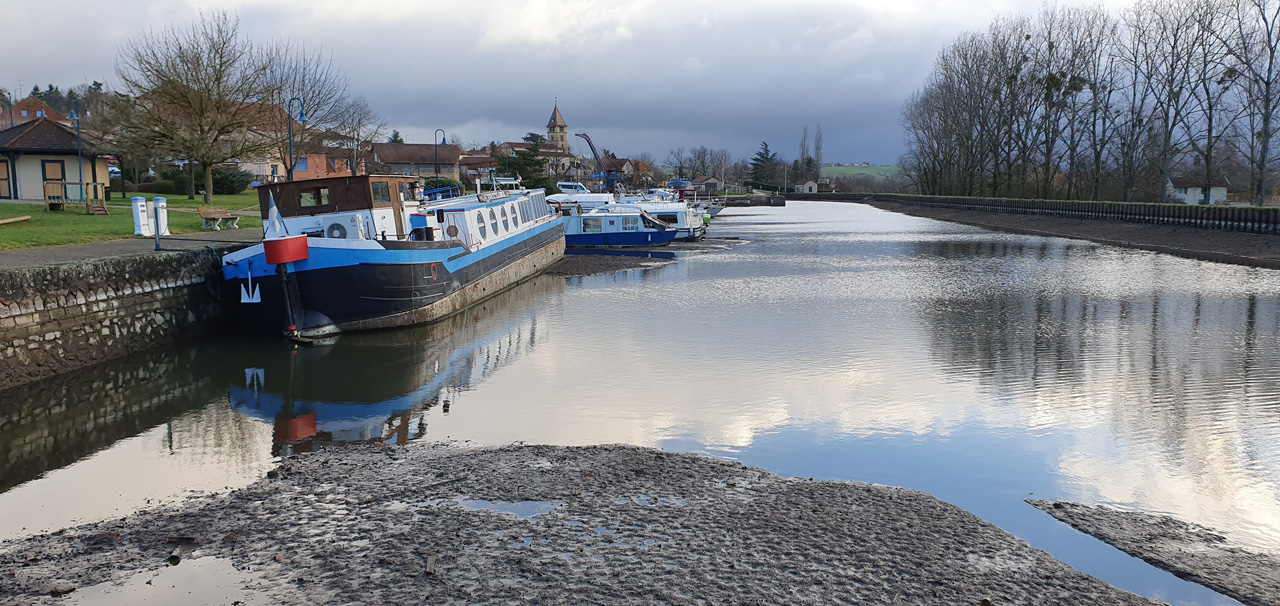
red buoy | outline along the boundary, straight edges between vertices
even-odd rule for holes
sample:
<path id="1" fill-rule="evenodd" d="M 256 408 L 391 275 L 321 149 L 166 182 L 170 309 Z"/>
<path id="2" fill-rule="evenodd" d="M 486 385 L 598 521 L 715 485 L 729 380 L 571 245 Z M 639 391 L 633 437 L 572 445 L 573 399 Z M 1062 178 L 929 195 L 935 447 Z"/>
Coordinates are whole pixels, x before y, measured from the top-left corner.
<path id="1" fill-rule="evenodd" d="M 275 239 L 269 239 L 263 240 L 264 251 L 267 264 L 279 264 L 303 260 L 307 259 L 309 255 L 306 235 L 301 234 Z"/>

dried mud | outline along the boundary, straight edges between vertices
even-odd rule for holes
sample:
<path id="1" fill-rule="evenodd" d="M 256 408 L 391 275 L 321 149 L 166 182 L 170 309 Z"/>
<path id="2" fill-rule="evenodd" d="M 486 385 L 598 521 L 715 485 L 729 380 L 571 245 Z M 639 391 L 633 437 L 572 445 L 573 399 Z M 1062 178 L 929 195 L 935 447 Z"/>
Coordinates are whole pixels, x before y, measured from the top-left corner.
<path id="1" fill-rule="evenodd" d="M 1105 507 L 1038 500 L 1026 501 L 1074 528 L 1186 580 L 1199 584 L 1231 597 L 1249 606 L 1272 606 L 1280 604 L 1280 556 L 1246 550 L 1230 543 L 1225 537 L 1209 528 L 1185 522 L 1168 516 L 1122 511 Z"/>
<path id="2" fill-rule="evenodd" d="M 1154 603 L 1086 576 L 971 514 L 918 491 L 859 483 L 786 478 L 727 460 L 627 446 L 570 447 L 522 446 L 476 448 L 457 444 L 417 444 L 396 448 L 374 445 L 347 446 L 290 457 L 261 481 L 233 492 L 0 545 L 0 604 L 56 604 L 54 594 L 105 582 L 140 584 L 135 573 L 161 575 L 177 544 L 186 549 L 178 566 L 228 561 L 242 576 L 236 589 L 250 603 L 298 604 L 327 603 L 421 604 L 425 603 L 552 604 L 607 603 L 1143 604 Z"/>

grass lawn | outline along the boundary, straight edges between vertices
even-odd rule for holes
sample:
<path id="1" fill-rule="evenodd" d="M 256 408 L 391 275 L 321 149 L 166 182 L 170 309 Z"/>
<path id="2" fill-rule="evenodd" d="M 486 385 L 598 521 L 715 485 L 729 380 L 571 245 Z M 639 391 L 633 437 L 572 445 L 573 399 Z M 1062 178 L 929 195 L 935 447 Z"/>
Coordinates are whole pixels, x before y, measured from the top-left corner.
<path id="1" fill-rule="evenodd" d="M 895 166 L 868 166 L 864 167 L 858 166 L 846 167 L 848 166 L 837 166 L 833 167 L 823 167 L 821 173 L 823 177 L 848 177 L 868 175 L 884 178 L 891 177 L 900 173 L 900 169 Z"/>
<path id="2" fill-rule="evenodd" d="M 107 204 L 128 206 L 131 198 L 135 196 L 140 196 L 150 200 L 156 197 L 165 197 L 169 208 L 179 207 L 190 208 L 196 208 L 202 205 L 203 197 L 198 194 L 194 200 L 188 200 L 186 194 L 175 194 L 169 195 L 135 192 L 137 193 L 126 193 L 124 200 L 114 199 Z M 231 210 L 250 209 L 258 209 L 258 195 L 256 191 L 250 190 L 239 194 L 229 195 L 214 195 L 212 206 L 227 208 Z"/>
<path id="3" fill-rule="evenodd" d="M 134 229 L 131 208 L 111 206 L 109 216 L 86 215 L 82 205 L 68 205 L 65 212 L 47 212 L 42 205 L 12 204 L 0 204 L 0 220 L 30 214 L 31 220 L 18 223 L 0 225 L 0 250 L 62 244 L 90 242 L 139 237 L 133 235 Z M 168 217 L 170 232 L 175 235 L 200 231 L 201 220 L 196 212 L 173 207 L 172 200 Z M 241 228 L 261 228 L 261 220 L 256 217 L 242 217 L 239 223 Z M 221 198 L 240 199 L 236 196 L 215 196 L 215 203 Z M 228 208 L 235 208 L 231 203 L 227 203 Z M 253 203 L 256 208 L 256 196 Z"/>

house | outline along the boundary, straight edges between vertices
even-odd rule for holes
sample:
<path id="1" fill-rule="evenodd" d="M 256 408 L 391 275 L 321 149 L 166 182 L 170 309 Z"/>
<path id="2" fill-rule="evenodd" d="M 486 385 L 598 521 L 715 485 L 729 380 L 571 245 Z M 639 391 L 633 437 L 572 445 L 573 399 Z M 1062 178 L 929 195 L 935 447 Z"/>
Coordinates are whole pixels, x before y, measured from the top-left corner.
<path id="1" fill-rule="evenodd" d="M 378 170 L 393 174 L 421 176 L 440 176 L 455 180 L 460 179 L 462 151 L 459 146 L 447 144 L 373 143 L 372 148 L 372 162 L 381 166 Z"/>
<path id="2" fill-rule="evenodd" d="M 1227 188 L 1230 184 L 1228 178 L 1215 176 L 1209 185 L 1205 187 L 1203 176 L 1191 178 L 1185 177 L 1175 177 L 1166 179 L 1166 190 L 1171 200 L 1191 205 L 1199 205 L 1204 203 L 1205 190 L 1207 189 L 1209 194 L 1209 204 L 1221 204 L 1227 201 Z"/>
<path id="3" fill-rule="evenodd" d="M 707 175 L 695 178 L 692 182 L 692 187 L 699 190 L 704 193 L 709 194 L 717 193 L 723 184 L 722 180 L 714 176 Z"/>
<path id="4" fill-rule="evenodd" d="M 51 199 L 76 200 L 82 198 L 96 200 L 105 199 L 105 190 L 109 182 L 108 161 L 96 139 L 82 133 L 78 156 L 76 130 L 49 117 L 43 117 L 0 131 L 0 199 Z"/>
<path id="5" fill-rule="evenodd" d="M 792 191 L 796 193 L 818 193 L 818 182 L 812 179 L 801 179 L 792 186 Z"/>
<path id="6" fill-rule="evenodd" d="M 35 97 L 30 96 L 12 105 L 7 116 L 0 116 L 0 127 L 13 127 L 43 118 L 47 118 L 65 125 L 70 125 L 70 121 L 66 116 L 55 110 L 45 102 Z"/>

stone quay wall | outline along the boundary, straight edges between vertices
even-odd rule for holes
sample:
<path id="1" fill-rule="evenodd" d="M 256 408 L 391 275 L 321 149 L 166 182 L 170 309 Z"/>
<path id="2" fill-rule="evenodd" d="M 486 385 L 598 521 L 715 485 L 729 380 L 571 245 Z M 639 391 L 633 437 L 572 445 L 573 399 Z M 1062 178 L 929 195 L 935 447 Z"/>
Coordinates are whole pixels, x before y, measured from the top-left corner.
<path id="1" fill-rule="evenodd" d="M 109 258 L 85 262 L 0 270 L 0 391 L 34 381 L 214 330 L 221 318 L 217 292 L 220 253 L 209 249 Z"/>

